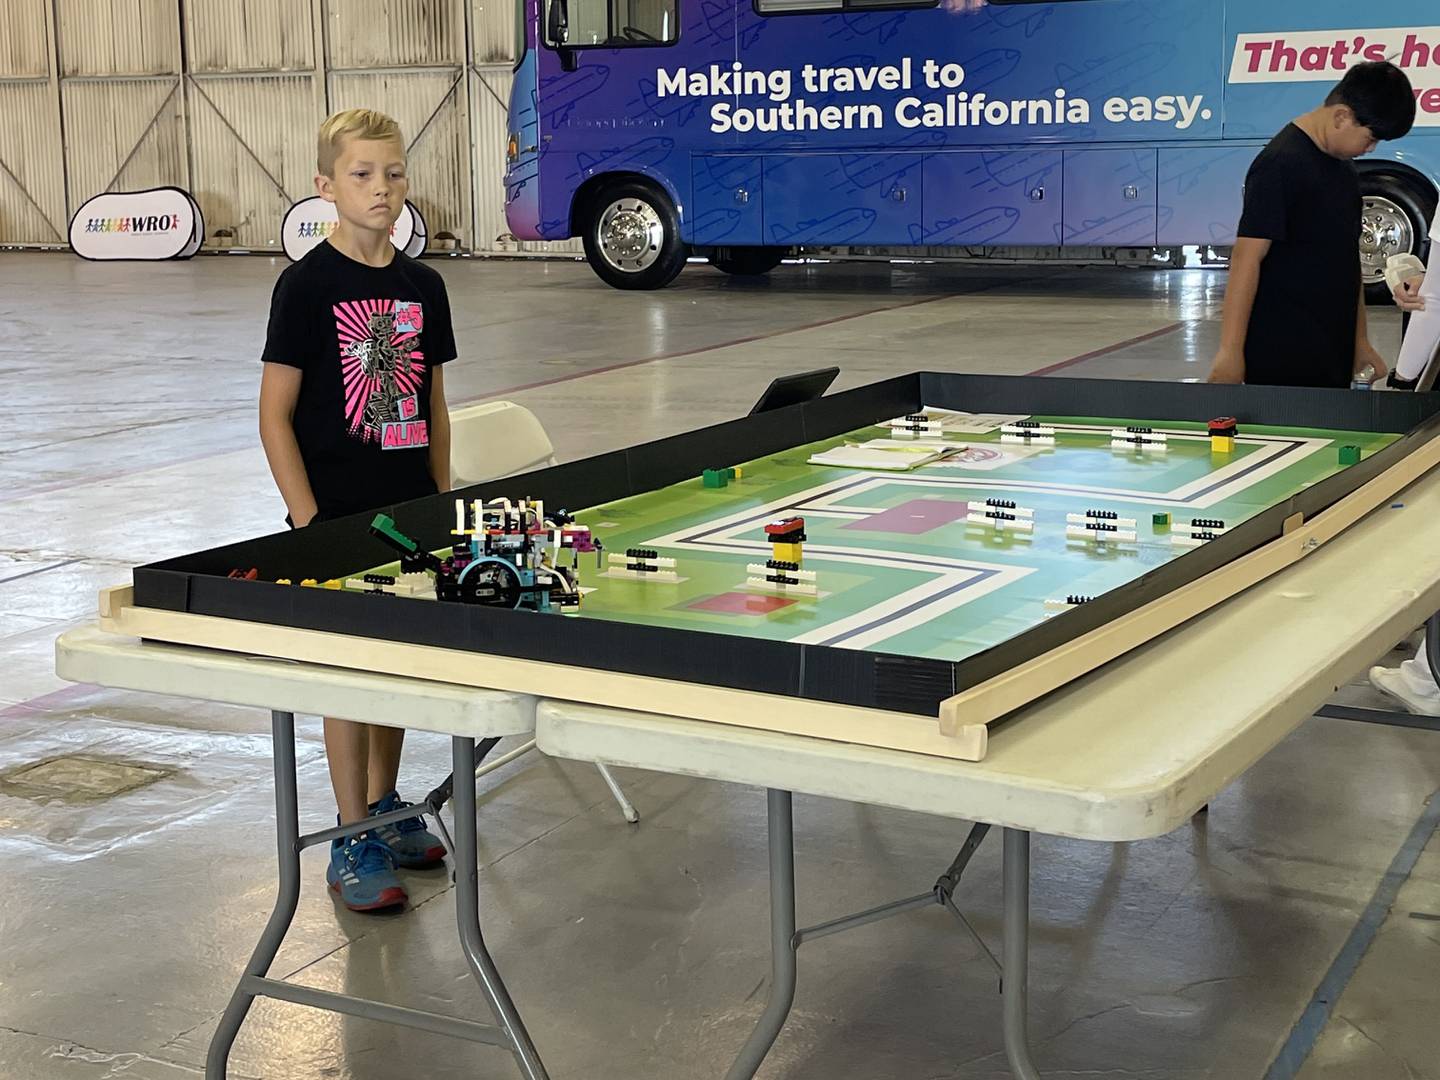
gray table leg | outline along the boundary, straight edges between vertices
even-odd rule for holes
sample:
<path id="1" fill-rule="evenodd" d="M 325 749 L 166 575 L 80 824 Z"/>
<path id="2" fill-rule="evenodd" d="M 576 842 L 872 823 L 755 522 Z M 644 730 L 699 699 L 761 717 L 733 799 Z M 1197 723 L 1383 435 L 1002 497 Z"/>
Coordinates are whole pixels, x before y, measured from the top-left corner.
<path id="1" fill-rule="evenodd" d="M 795 994 L 797 978 L 795 885 L 792 798 L 791 791 L 767 790 L 771 922 L 772 975 L 769 999 L 757 1026 L 726 1075 L 726 1080 L 750 1080 L 758 1070 L 788 1018 Z"/>
<path id="2" fill-rule="evenodd" d="M 225 1080 L 229 1053 L 255 996 L 244 988 L 246 978 L 265 976 L 286 935 L 297 908 L 300 890 L 299 832 L 293 713 L 274 711 L 272 715 L 272 733 L 276 802 L 276 826 L 279 879 L 276 903 L 255 950 L 210 1042 L 206 1062 L 206 1080 Z"/>
<path id="3" fill-rule="evenodd" d="M 453 794 L 456 900 L 457 922 L 461 939 L 471 971 L 502 1028 L 512 1040 L 512 1051 L 525 1080 L 548 1080 L 548 1076 L 521 1018 L 484 944 L 479 919 L 477 827 L 475 782 L 476 752 L 474 739 L 455 737 L 452 741 L 454 787 Z"/>
<path id="4" fill-rule="evenodd" d="M 1030 833 L 1006 828 L 1003 839 L 1003 875 L 1004 889 L 1002 982 L 1003 1029 L 1007 1058 L 1016 1080 L 1041 1080 L 1040 1074 L 1031 1061 L 1027 1030 L 1028 994 L 1028 946 L 1030 867 Z"/>

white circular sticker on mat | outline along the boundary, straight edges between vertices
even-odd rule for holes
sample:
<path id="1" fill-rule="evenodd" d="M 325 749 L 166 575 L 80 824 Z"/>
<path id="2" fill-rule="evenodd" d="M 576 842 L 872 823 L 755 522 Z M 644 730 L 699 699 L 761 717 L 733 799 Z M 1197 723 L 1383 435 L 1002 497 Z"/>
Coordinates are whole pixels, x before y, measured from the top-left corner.
<path id="1" fill-rule="evenodd" d="M 187 192 L 174 186 L 143 191 L 108 193 L 95 196 L 82 205 L 70 222 L 69 239 L 72 250 L 83 258 L 102 261 L 123 260 L 155 261 L 176 258 L 198 249 L 197 237 L 203 237 L 203 223 L 196 203 Z"/>
<path id="2" fill-rule="evenodd" d="M 338 225 L 338 212 L 333 204 L 316 195 L 293 204 L 284 217 L 282 224 L 282 246 L 288 258 L 297 262 L 332 233 Z M 391 241 L 397 249 L 408 254 L 415 236 L 418 214 L 408 199 L 391 230 Z"/>

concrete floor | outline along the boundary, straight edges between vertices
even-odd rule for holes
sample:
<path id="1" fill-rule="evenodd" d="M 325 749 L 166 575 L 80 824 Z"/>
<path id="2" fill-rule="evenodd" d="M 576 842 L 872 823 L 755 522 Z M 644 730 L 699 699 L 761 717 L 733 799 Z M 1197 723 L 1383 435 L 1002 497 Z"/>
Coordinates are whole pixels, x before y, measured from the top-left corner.
<path id="1" fill-rule="evenodd" d="M 262 259 L 212 258 L 142 269 L 47 256 L 0 255 L 0 307 L 11 330 L 0 342 L 6 439 L 0 467 L 0 1080 L 176 1080 L 201 1074 L 207 1039 L 267 915 L 274 884 L 267 718 L 257 712 L 62 684 L 51 671 L 54 635 L 91 617 L 96 589 L 125 580 L 132 565 L 274 530 L 284 515 L 255 440 L 254 402 L 266 305 L 278 265 Z M 1120 846 L 1037 841 L 1031 1029 L 1043 1075 L 1098 1080 L 1440 1080 L 1440 844 L 1416 824 L 1440 782 L 1440 737 L 1313 719 L 1213 804 L 1210 814 L 1159 840 Z M 743 413 L 773 374 L 838 362 L 844 387 L 919 368 L 1151 379 L 1202 379 L 1216 340 L 1223 276 L 1204 272 L 846 265 L 783 268 L 762 284 L 734 281 L 697 266 L 662 294 L 613 293 L 577 263 L 435 262 L 450 286 L 462 359 L 446 371 L 452 403 L 504 395 L 534 408 L 566 459 L 669 434 Z M 485 780 L 480 798 L 482 890 L 488 940 L 556 1080 L 703 1080 L 720 1075 L 753 1024 L 768 971 L 763 792 L 638 772 L 620 774 L 644 819 L 627 827 L 592 768 L 529 757 Z M 994 976 L 938 909 L 806 946 L 795 1014 L 761 1075 L 768 1080 L 996 1080 L 1005 1077 Z M 412 909 L 396 918 L 357 917 L 336 909 L 322 883 L 323 852 L 307 852 L 301 912 L 275 971 L 302 982 L 470 1016 L 484 1013 L 457 948 L 447 875 L 410 875 Z M 235 1077 L 441 1080 L 516 1075 L 503 1052 L 266 1001 L 254 1009 L 232 1059 Z M 963 838 L 954 823 L 809 798 L 796 799 L 801 920 L 812 922 L 928 888 Z M 1425 847 L 1374 940 L 1299 1070 L 1266 1072 L 1409 839 Z M 333 815 L 317 723 L 301 722 L 302 821 L 318 828 Z M 967 877 L 966 904 L 984 935 L 999 934 L 999 855 L 987 845 Z M 412 737 L 402 788 L 415 798 L 449 770 L 445 739 Z M 82 764 L 50 794 L 7 775 L 70 754 Z M 118 778 L 151 781 L 112 797 L 76 787 L 108 779 L 116 762 L 142 770 Z M 1376 345 L 1394 356 L 1399 322 L 1377 315 Z M 1340 700 L 1379 705 L 1368 688 L 1346 687 Z"/>

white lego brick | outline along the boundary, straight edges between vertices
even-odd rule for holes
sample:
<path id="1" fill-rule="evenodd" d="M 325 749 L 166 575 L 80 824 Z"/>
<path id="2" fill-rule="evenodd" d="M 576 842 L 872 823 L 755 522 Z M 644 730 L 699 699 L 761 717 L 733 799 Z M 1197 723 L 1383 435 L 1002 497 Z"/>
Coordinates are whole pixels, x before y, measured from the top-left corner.
<path id="1" fill-rule="evenodd" d="M 1197 533 L 1209 533 L 1217 536 L 1230 532 L 1229 528 L 1223 526 L 1219 527 L 1197 526 L 1187 523 L 1172 523 L 1172 532 L 1187 535 L 1193 535 Z"/>
<path id="2" fill-rule="evenodd" d="M 1087 514 L 1068 513 L 1066 519 L 1068 524 L 1081 526 L 1093 524 L 1109 524 L 1125 530 L 1135 530 L 1137 526 L 1137 520 L 1133 518 L 1118 517 L 1114 518 L 1096 517 Z"/>
<path id="3" fill-rule="evenodd" d="M 804 582 L 813 582 L 817 580 L 817 575 L 815 571 L 797 570 L 779 570 L 760 564 L 748 564 L 746 569 L 749 574 L 763 576 L 770 573 L 781 573 L 788 577 L 792 577 Z"/>
<path id="4" fill-rule="evenodd" d="M 621 566 L 611 566 L 602 576 L 614 578 L 626 578 L 632 580 L 660 582 L 670 584 L 677 584 L 682 580 L 674 570 L 638 571 Z"/>
<path id="5" fill-rule="evenodd" d="M 973 502 L 969 504 L 972 512 L 983 512 L 987 510 L 997 510 L 1014 515 L 1018 518 L 1033 518 L 1035 513 L 1034 509 L 1025 507 L 1000 505 L 1006 500 L 988 500 L 984 502 Z"/>
<path id="6" fill-rule="evenodd" d="M 1119 529 L 1115 531 L 1098 530 L 1088 526 L 1067 525 L 1066 533 L 1067 539 L 1099 542 L 1104 543 L 1136 543 L 1138 538 L 1136 531 Z"/>
<path id="7" fill-rule="evenodd" d="M 1008 520 L 983 513 L 971 512 L 966 519 L 969 524 L 989 527 L 999 530 L 1026 533 L 1033 533 L 1034 527 L 1033 520 L 1022 519 Z M 1006 513 L 1003 511 L 995 511 L 991 513 Z"/>

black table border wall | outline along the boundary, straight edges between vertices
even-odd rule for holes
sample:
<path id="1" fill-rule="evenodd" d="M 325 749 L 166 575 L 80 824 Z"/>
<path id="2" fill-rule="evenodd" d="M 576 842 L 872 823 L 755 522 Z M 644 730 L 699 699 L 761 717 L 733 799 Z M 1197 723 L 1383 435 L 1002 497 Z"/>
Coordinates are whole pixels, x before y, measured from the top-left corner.
<path id="1" fill-rule="evenodd" d="M 1247 424 L 1405 434 L 1396 443 L 1251 519 L 1229 533 L 1131 582 L 974 656 L 955 662 L 633 624 L 447 604 L 415 604 L 394 597 L 270 585 L 230 579 L 229 570 L 256 567 L 264 578 L 331 578 L 391 560 L 393 553 L 365 530 L 372 512 L 150 564 L 134 570 L 135 603 L 144 607 L 577 666 L 916 714 L 935 714 L 940 702 L 1173 591 L 1281 536 L 1283 522 L 1298 512 L 1312 518 L 1440 433 L 1440 394 L 1407 394 L 922 372 L 566 464 L 384 509 L 430 550 L 449 545 L 456 495 L 543 499 L 549 508 L 594 506 L 698 477 L 703 469 L 737 464 L 845 433 L 928 406 L 986 412 L 1182 421 L 1234 415 L 1243 431 Z"/>

